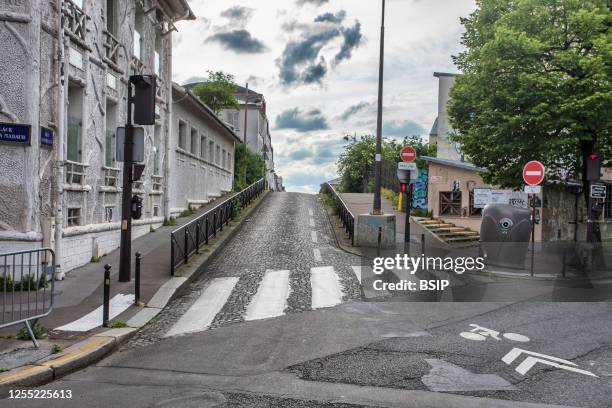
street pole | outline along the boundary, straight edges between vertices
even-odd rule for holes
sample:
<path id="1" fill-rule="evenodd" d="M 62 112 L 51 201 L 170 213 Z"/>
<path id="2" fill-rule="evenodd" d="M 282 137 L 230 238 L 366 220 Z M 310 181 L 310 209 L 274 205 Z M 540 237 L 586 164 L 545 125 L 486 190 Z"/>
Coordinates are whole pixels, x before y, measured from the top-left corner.
<path id="1" fill-rule="evenodd" d="M 127 122 L 125 128 L 124 155 L 123 180 L 122 193 L 122 211 L 120 253 L 119 276 L 119 282 L 129 282 L 131 279 L 131 205 L 132 187 L 133 143 L 132 106 L 133 101 L 132 82 L 128 80 L 127 118 Z"/>
<path id="2" fill-rule="evenodd" d="M 534 277 L 534 266 L 535 244 L 535 233 L 536 211 L 536 194 L 532 194 L 532 219 L 531 242 L 531 260 L 530 275 Z"/>
<path id="3" fill-rule="evenodd" d="M 410 256 L 410 235 L 411 237 L 410 225 L 411 203 L 410 203 L 412 195 L 412 184 L 409 184 L 404 194 L 405 194 L 405 221 L 404 247 L 404 253 Z"/>
<path id="4" fill-rule="evenodd" d="M 375 165 L 375 179 L 374 198 L 372 214 L 375 215 L 382 215 L 381 204 L 381 181 L 382 159 L 382 120 L 383 98 L 383 83 L 384 61 L 384 29 L 385 7 L 385 0 L 382 0 L 382 14 L 380 40 L 379 72 L 378 89 L 378 102 L 377 121 L 376 142 Z"/>
<path id="5" fill-rule="evenodd" d="M 244 137 L 244 143 L 246 146 L 247 142 L 247 124 L 248 104 L 248 96 L 249 92 L 248 83 L 246 83 L 246 87 L 245 104 L 244 123 L 244 127 L 243 131 Z"/>

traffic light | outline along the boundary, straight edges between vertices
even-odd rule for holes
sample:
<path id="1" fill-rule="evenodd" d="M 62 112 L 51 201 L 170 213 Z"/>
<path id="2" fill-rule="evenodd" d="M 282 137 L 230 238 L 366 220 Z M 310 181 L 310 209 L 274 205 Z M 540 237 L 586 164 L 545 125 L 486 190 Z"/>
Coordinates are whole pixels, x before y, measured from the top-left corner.
<path id="1" fill-rule="evenodd" d="M 134 195 L 131 200 L 131 217 L 134 219 L 140 219 L 142 215 L 143 200 L 138 195 Z"/>
<path id="2" fill-rule="evenodd" d="M 601 178 L 602 155 L 596 152 L 592 152 L 586 155 L 586 179 L 589 181 L 597 181 Z"/>
<path id="3" fill-rule="evenodd" d="M 134 123 L 141 125 L 155 125 L 155 108 L 156 86 L 156 75 L 133 75 L 129 77 L 130 83 L 134 85 L 134 92 L 132 101 L 134 105 L 133 108 L 134 109 L 133 114 Z"/>

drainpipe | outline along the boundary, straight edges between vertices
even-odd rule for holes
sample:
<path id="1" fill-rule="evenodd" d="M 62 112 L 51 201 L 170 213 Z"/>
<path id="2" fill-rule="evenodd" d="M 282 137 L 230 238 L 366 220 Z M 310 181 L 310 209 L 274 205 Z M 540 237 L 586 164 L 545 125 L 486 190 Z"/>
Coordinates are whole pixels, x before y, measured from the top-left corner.
<path id="1" fill-rule="evenodd" d="M 172 107 L 173 103 L 172 86 L 172 34 L 171 32 L 167 39 L 167 59 L 166 63 L 167 73 L 167 96 L 166 107 L 166 127 L 167 131 L 164 143 L 165 154 L 164 161 L 164 183 L 165 187 L 164 192 L 164 216 L 168 221 L 171 215 L 170 210 L 170 206 L 171 202 L 170 197 L 170 186 L 171 168 L 170 164 L 171 156 L 171 141 L 173 126 L 173 111 Z"/>
<path id="2" fill-rule="evenodd" d="M 57 174 L 56 178 L 55 225 L 55 252 L 56 260 L 55 279 L 59 280 L 63 280 L 66 273 L 62 271 L 63 251 L 62 245 L 63 233 L 63 221 L 64 223 L 63 208 L 64 160 L 65 122 L 66 121 L 65 114 L 66 100 L 65 102 L 66 88 L 65 57 L 65 42 L 64 27 L 65 21 L 64 4 L 64 0 L 59 0 L 59 8 L 60 12 L 59 19 L 58 42 L 59 56 L 59 72 L 58 105 L 56 158 Z"/>

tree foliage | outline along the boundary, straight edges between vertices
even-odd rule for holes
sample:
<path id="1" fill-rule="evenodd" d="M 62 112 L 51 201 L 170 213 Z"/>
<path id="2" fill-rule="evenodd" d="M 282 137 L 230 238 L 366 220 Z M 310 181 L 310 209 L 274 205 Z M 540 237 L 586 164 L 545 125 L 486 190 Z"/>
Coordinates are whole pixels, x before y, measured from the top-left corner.
<path id="1" fill-rule="evenodd" d="M 563 182 L 581 177 L 585 155 L 593 149 L 610 154 L 612 92 L 610 83 L 612 48 L 610 8 L 605 0 L 478 0 L 478 9 L 462 22 L 466 31 L 461 42 L 467 49 L 453 59 L 463 74 L 457 78 L 451 92 L 449 111 L 452 126 L 458 132 L 452 137 L 461 143 L 462 150 L 475 165 L 486 168 L 485 180 L 495 185 L 518 188 L 523 184 L 521 173 L 523 167 L 529 160 L 540 160 L 547 166 L 547 179 Z"/>
<path id="2" fill-rule="evenodd" d="M 376 147 L 376 140 L 375 136 L 369 135 L 358 137 L 345 136 L 345 140 L 350 141 L 345 147 L 337 162 L 338 172 L 342 178 L 342 182 L 340 188 L 342 192 L 367 192 L 374 175 L 374 162 Z M 435 146 L 425 143 L 417 136 L 405 137 L 401 142 L 395 139 L 383 138 L 382 151 L 383 161 L 388 162 L 397 163 L 400 159 L 400 150 L 406 146 L 411 146 L 415 148 L 418 157 L 424 156 L 435 156 Z M 420 169 L 424 166 L 424 161 L 418 158 L 417 164 Z"/>
<path id="3" fill-rule="evenodd" d="M 249 150 L 245 144 L 240 144 L 235 147 L 234 184 L 234 191 L 240 191 L 255 182 L 264 177 L 265 173 L 265 162 L 261 157 Z"/>
<path id="4" fill-rule="evenodd" d="M 235 84 L 233 75 L 224 73 L 223 71 L 207 71 L 209 76 L 208 81 L 199 84 L 192 89 L 193 93 L 216 113 L 228 108 L 239 109 L 238 101 L 235 96 L 237 88 Z"/>

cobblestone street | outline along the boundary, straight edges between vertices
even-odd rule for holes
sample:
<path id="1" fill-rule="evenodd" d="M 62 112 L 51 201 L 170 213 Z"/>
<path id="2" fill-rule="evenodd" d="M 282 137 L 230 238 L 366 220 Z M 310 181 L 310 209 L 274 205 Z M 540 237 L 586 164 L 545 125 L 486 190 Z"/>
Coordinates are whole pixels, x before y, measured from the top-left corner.
<path id="1" fill-rule="evenodd" d="M 266 271 L 289 271 L 289 288 L 283 315 L 312 310 L 311 268 L 332 267 L 338 278 L 342 293 L 342 301 L 357 301 L 360 297 L 359 282 L 351 267 L 360 265 L 360 257 L 340 250 L 337 246 L 325 211 L 315 195 L 290 193 L 286 194 L 271 194 L 266 200 L 247 220 L 243 228 L 220 253 L 197 281 L 193 283 L 185 294 L 171 302 L 157 318 L 128 343 L 127 348 L 149 344 L 163 337 L 183 314 L 187 312 L 215 279 L 238 278 L 233 290 L 210 324 L 211 329 L 244 321 L 247 308 L 256 294 Z M 202 330 L 209 328 L 202 326 Z"/>

